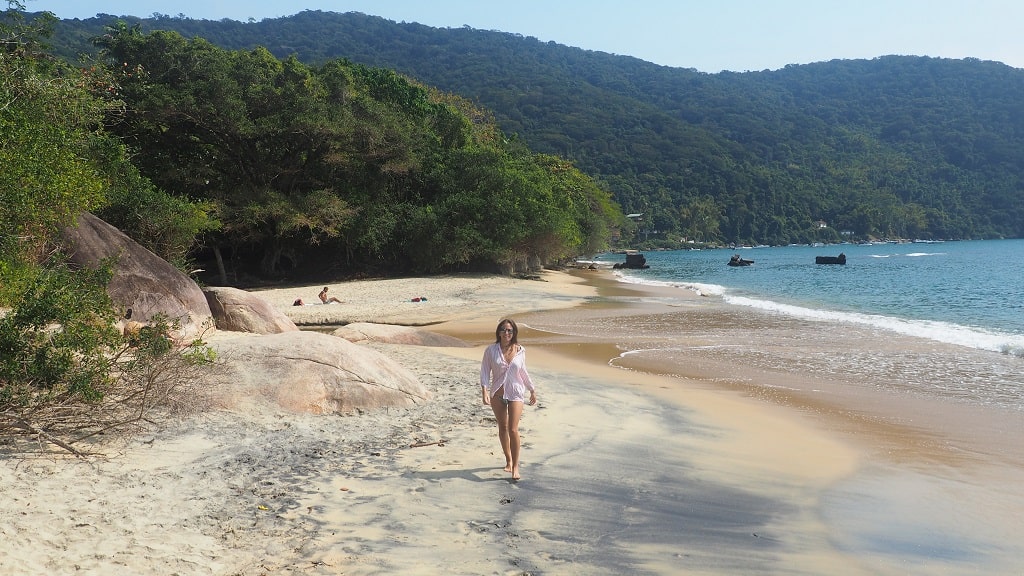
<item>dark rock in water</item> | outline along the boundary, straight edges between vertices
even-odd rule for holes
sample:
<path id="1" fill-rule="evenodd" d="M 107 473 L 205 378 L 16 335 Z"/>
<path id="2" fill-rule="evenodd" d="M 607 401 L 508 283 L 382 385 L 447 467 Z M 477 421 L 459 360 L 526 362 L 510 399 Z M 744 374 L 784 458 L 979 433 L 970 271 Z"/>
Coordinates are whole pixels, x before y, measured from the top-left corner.
<path id="1" fill-rule="evenodd" d="M 730 259 L 728 263 L 729 266 L 748 266 L 754 264 L 754 260 L 745 259 L 741 258 L 739 254 L 734 254 Z"/>
<path id="2" fill-rule="evenodd" d="M 815 264 L 833 264 L 846 265 L 846 257 L 844 253 L 841 253 L 837 256 L 817 256 L 815 260 Z"/>
<path id="3" fill-rule="evenodd" d="M 613 268 L 618 269 L 626 268 L 627 269 L 645 269 L 650 267 L 647 265 L 645 255 L 638 253 L 630 253 L 626 255 L 626 261 L 623 263 L 618 263 L 613 266 Z"/>

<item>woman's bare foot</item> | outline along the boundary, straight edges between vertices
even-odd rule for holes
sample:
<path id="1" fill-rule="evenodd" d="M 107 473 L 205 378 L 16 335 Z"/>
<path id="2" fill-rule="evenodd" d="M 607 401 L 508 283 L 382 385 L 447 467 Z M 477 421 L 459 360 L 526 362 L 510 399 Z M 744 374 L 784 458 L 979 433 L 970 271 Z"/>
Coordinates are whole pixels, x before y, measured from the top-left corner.
<path id="1" fill-rule="evenodd" d="M 518 467 L 511 469 L 512 480 L 520 480 L 521 478 L 518 468 Z"/>
<path id="2" fill-rule="evenodd" d="M 507 463 L 503 469 L 506 472 L 512 472 L 512 465 L 511 463 Z"/>

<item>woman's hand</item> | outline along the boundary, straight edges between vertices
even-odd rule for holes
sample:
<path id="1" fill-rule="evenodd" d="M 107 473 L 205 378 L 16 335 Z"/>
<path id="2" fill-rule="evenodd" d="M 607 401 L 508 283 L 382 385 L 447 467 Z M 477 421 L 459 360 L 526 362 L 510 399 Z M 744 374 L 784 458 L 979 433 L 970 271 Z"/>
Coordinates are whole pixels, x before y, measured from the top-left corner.
<path id="1" fill-rule="evenodd" d="M 537 396 L 535 391 L 531 389 L 530 394 L 529 405 L 535 405 L 537 402 Z"/>
<path id="2" fill-rule="evenodd" d="M 485 406 L 489 406 L 491 402 L 490 401 L 490 397 L 489 392 L 487 388 L 483 388 L 482 391 L 482 397 L 483 403 Z"/>

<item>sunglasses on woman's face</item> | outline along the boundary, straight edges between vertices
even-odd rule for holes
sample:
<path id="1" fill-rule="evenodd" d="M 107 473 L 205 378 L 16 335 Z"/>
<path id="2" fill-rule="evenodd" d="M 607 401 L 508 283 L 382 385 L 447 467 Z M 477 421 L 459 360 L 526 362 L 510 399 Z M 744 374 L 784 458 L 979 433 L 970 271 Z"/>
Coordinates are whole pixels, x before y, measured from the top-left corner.
<path id="1" fill-rule="evenodd" d="M 512 334 L 515 331 L 512 329 L 507 328 L 499 330 L 499 332 Z"/>

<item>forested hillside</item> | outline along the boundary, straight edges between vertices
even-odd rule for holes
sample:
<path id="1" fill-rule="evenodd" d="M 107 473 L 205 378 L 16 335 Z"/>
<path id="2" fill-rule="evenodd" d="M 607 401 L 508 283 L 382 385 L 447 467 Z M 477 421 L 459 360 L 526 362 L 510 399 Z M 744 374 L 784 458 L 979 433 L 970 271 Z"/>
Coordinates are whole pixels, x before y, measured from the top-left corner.
<path id="1" fill-rule="evenodd" d="M 791 66 L 775 71 L 709 74 L 654 65 L 632 58 L 582 50 L 507 33 L 463 28 L 441 29 L 361 15 L 306 11 L 291 17 L 254 22 L 206 21 L 164 16 L 127 20 L 145 29 L 170 29 L 233 49 L 264 46 L 277 57 L 293 56 L 305 63 L 321 63 L 337 57 L 368 65 L 386 67 L 467 98 L 492 111 L 504 132 L 516 135 L 532 149 L 567 158 L 609 188 L 626 212 L 644 213 L 643 226 L 657 238 L 778 244 L 873 237 L 934 238 L 1024 237 L 1024 99 L 1024 71 L 993 62 L 892 56 Z M 66 57 L 88 48 L 83 40 L 100 34 L 115 18 L 61 21 L 54 45 Z"/>
<path id="2" fill-rule="evenodd" d="M 522 273 L 605 249 L 620 226 L 630 224 L 603 188 L 564 159 L 534 151 L 500 131 L 489 112 L 460 97 L 408 79 L 392 71 L 338 59 L 311 66 L 292 58 L 277 59 L 265 49 L 230 50 L 171 31 L 144 32 L 123 22 L 112 22 L 95 44 L 101 52 L 85 66 L 72 67 L 51 55 L 43 43 L 56 20 L 47 14 L 26 24 L 18 11 L 0 13 L 0 216 L 8 235 L 0 235 L 0 306 L 5 290 L 32 276 L 61 247 L 56 235 L 84 210 L 93 211 L 151 250 L 184 269 L 205 268 L 221 285 L 266 280 L 453 272 L 464 270 Z"/>

